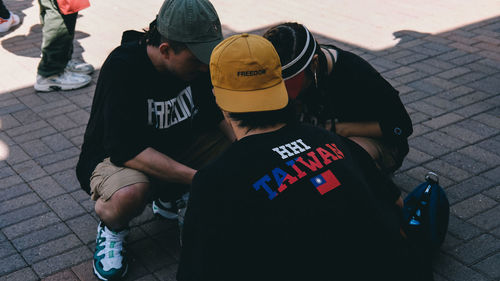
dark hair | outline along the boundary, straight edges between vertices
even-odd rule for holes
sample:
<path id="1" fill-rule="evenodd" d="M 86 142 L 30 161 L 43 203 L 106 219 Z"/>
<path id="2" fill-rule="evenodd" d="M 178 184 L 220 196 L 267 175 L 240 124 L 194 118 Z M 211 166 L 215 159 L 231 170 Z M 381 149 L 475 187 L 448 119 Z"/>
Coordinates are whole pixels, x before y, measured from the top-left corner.
<path id="1" fill-rule="evenodd" d="M 266 111 L 253 112 L 241 113 L 236 113 L 228 112 L 230 118 L 238 123 L 238 127 L 245 127 L 250 129 L 265 128 L 280 124 L 288 124 L 295 121 L 295 113 L 293 108 L 290 103 L 283 108 L 278 110 Z"/>
<path id="2" fill-rule="evenodd" d="M 306 42 L 307 38 L 307 32 L 304 26 L 295 22 L 286 22 L 272 27 L 265 32 L 263 36 L 271 42 L 279 55 L 282 66 L 287 64 L 298 56 Z M 321 50 L 320 45 L 316 42 L 316 49 L 314 53 L 319 56 L 319 62 L 318 82 L 320 83 L 327 74 L 327 66 L 325 54 Z M 312 77 L 312 73 L 309 67 L 306 67 L 306 73 Z"/>
<path id="3" fill-rule="evenodd" d="M 158 29 L 157 28 L 157 20 L 155 19 L 150 23 L 149 28 L 150 29 L 145 30 L 145 33 L 142 41 L 146 44 L 152 46 L 157 47 L 162 43 L 168 43 L 173 50 L 176 54 L 183 50 L 187 48 L 187 46 L 185 43 L 173 40 L 168 39 L 159 33 Z"/>

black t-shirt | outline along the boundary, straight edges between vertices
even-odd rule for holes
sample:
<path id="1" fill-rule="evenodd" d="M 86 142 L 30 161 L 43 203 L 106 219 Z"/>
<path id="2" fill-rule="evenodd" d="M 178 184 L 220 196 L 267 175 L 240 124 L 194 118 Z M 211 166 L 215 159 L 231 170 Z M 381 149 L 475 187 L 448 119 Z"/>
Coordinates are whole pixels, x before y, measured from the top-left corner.
<path id="1" fill-rule="evenodd" d="M 333 65 L 332 72 L 320 84 L 320 88 L 316 89 L 314 85 L 310 87 L 308 92 L 300 96 L 299 100 L 303 103 L 302 116 L 302 121 L 315 124 L 323 124 L 329 120 L 340 122 L 367 122 L 374 121 L 379 122 L 383 135 L 382 139 L 388 143 L 398 145 L 403 151 L 408 149 L 407 137 L 413 133 L 411 120 L 399 97 L 399 93 L 366 61 L 355 54 L 330 45 L 321 45 L 325 49 L 332 49 L 337 51 L 337 58 Z"/>
<path id="2" fill-rule="evenodd" d="M 108 156 L 115 165 L 121 165 L 134 157 L 149 146 L 175 159 L 181 153 L 188 147 L 198 132 L 211 128 L 220 122 L 223 118 L 221 113 L 216 104 L 211 91 L 211 85 L 207 74 L 190 83 L 184 81 L 167 72 L 158 72 L 154 67 L 146 52 L 146 45 L 135 41 L 121 44 L 108 56 L 100 72 L 94 97 L 89 121 L 86 130 L 81 154 L 77 167 L 77 176 L 84 190 L 89 191 L 89 184 L 90 176 L 97 164 Z"/>
<path id="3" fill-rule="evenodd" d="M 248 136 L 235 143 L 214 162 L 198 171 L 194 178 L 184 225 L 182 250 L 177 279 L 182 281 L 189 280 L 400 280 L 407 264 L 412 265 L 408 248 L 400 234 L 400 210 L 394 205 L 399 192 L 396 187 L 388 185 L 385 177 L 381 177 L 369 155 L 361 148 L 347 139 L 321 129 L 307 125 L 289 125 L 275 132 Z"/>

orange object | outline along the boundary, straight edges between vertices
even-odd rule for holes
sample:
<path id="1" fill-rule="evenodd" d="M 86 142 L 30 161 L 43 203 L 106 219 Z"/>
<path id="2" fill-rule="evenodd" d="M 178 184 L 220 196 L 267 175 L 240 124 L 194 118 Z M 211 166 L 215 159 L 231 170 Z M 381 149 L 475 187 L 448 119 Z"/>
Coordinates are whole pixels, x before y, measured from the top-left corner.
<path id="1" fill-rule="evenodd" d="M 89 0 L 57 0 L 60 12 L 65 15 L 72 14 L 89 7 L 91 5 L 90 4 Z"/>

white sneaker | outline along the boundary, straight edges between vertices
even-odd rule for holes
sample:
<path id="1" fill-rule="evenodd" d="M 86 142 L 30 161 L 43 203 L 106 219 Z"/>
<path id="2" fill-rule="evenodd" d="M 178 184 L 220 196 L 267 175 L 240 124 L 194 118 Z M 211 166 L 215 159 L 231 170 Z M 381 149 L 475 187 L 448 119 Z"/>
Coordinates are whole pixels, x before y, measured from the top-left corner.
<path id="1" fill-rule="evenodd" d="M 111 231 L 100 222 L 97 229 L 96 247 L 95 249 L 93 266 L 95 275 L 102 280 L 119 280 L 126 275 L 128 269 L 128 265 L 126 257 L 126 252 L 124 247 L 126 237 L 129 231 L 125 230 L 118 232 Z"/>
<path id="2" fill-rule="evenodd" d="M 10 28 L 19 24 L 20 23 L 20 19 L 19 16 L 10 12 L 10 16 L 8 19 L 4 19 L 0 17 L 0 33 L 7 32 Z"/>
<path id="3" fill-rule="evenodd" d="M 34 88 L 38 91 L 47 92 L 55 90 L 71 90 L 83 87 L 90 83 L 92 79 L 89 75 L 84 74 L 80 74 L 68 71 L 65 71 L 62 73 L 47 77 L 44 77 L 38 74 Z"/>
<path id="4" fill-rule="evenodd" d="M 159 197 L 152 202 L 152 209 L 154 214 L 160 217 L 167 219 L 174 220 L 178 218 L 178 208 L 175 201 L 167 202 L 162 201 Z"/>
<path id="5" fill-rule="evenodd" d="M 75 59 L 71 59 L 68 63 L 65 69 L 65 70 L 76 73 L 85 74 L 90 74 L 94 71 L 94 67 L 90 64 L 80 60 Z"/>
<path id="6" fill-rule="evenodd" d="M 190 192 L 186 193 L 180 198 L 176 200 L 168 202 L 163 201 L 159 198 L 155 199 L 152 203 L 152 209 L 154 214 L 162 218 L 173 220 L 178 219 L 178 215 L 180 210 L 186 208 L 189 197 L 189 193 Z"/>

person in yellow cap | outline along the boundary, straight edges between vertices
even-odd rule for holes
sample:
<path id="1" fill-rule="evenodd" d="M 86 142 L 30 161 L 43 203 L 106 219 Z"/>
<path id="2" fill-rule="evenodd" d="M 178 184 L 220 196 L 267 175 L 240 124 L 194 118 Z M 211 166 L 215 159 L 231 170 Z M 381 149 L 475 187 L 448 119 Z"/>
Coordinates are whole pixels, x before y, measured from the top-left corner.
<path id="1" fill-rule="evenodd" d="M 296 122 L 293 109 L 288 104 L 288 94 L 282 78 L 280 60 L 272 44 L 260 35 L 240 34 L 225 39 L 213 50 L 209 66 L 216 102 L 233 129 L 237 139 L 221 156 L 197 172 L 194 177 L 185 218 L 182 238 L 183 244 L 177 276 L 177 280 L 364 280 L 427 280 L 432 271 L 412 249 L 400 232 L 400 209 L 394 203 L 401 193 L 381 174 L 368 154 L 351 140 L 324 129 Z M 408 270 L 408 264 L 419 269 L 409 277 L 402 275 Z"/>

